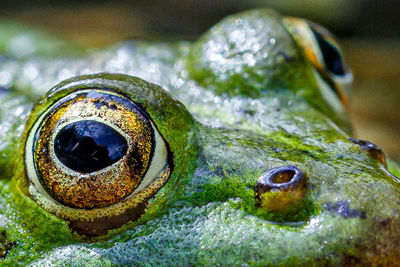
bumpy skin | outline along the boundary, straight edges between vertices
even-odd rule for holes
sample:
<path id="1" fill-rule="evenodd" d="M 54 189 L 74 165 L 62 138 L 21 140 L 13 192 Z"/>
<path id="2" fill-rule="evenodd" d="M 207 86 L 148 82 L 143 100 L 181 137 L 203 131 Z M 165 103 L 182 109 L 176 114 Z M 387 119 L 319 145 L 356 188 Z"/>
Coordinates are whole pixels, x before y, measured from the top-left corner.
<path id="1" fill-rule="evenodd" d="M 2 234 L 3 265 L 17 264 L 39 266 L 62 265 L 88 266 L 137 265 L 276 265 L 331 265 L 400 264 L 400 186 L 398 182 L 399 171 L 390 160 L 387 168 L 349 140 L 350 130 L 344 114 L 334 114 L 322 97 L 305 55 L 283 24 L 281 16 L 270 10 L 250 11 L 229 17 L 215 26 L 194 43 L 151 43 L 127 41 L 103 50 L 88 53 L 82 51 L 75 55 L 70 48 L 67 56 L 60 56 L 68 45 L 43 34 L 1 22 L 0 31 L 8 38 L 0 40 L 0 81 L 2 85 L 0 111 L 0 227 Z M 174 169 L 168 182 L 150 201 L 145 213 L 138 221 L 129 223 L 105 236 L 89 239 L 70 230 L 67 222 L 45 211 L 29 197 L 26 189 L 22 147 L 25 138 L 24 125 L 32 122 L 52 100 L 51 95 L 45 97 L 33 110 L 31 120 L 27 119 L 34 102 L 51 88 L 67 78 L 72 78 L 58 86 L 111 86 L 123 83 L 129 96 L 145 108 L 174 153 Z M 271 168 L 292 164 L 307 174 L 307 201 L 301 211 L 281 217 L 263 211 L 257 203 L 254 189 L 259 177 Z M 27 53 L 19 54 L 9 47 L 21 37 L 25 37 Z"/>

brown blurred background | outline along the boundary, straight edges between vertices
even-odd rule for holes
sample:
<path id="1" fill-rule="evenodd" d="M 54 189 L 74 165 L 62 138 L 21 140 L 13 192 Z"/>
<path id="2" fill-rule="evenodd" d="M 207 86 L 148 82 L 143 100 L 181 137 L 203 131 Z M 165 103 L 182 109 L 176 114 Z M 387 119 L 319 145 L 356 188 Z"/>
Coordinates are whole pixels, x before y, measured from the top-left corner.
<path id="1" fill-rule="evenodd" d="M 7 17 L 50 30 L 65 38 L 85 45 L 102 46 L 127 38 L 168 39 L 193 39 L 225 16 L 242 10 L 262 6 L 277 9 L 283 14 L 308 18 L 329 28 L 338 36 L 343 46 L 346 58 L 353 71 L 355 79 L 352 101 L 351 118 L 356 136 L 373 142 L 382 147 L 390 156 L 400 163 L 400 13 L 400 1 L 396 0 L 268 0 L 238 0 L 234 1 L 220 0 L 171 0 L 161 1 L 147 0 L 125 1 L 120 0 L 110 1 L 78 1 L 74 0 L 64 1 L 38 0 L 0 0 L 0 17 Z"/>

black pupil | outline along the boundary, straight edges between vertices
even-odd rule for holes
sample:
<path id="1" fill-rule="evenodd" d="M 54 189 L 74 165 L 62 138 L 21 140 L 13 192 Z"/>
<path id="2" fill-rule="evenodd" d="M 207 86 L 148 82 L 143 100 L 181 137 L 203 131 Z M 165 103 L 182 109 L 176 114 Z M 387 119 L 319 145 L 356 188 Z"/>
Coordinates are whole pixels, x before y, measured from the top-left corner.
<path id="1" fill-rule="evenodd" d="M 324 62 L 328 70 L 332 72 L 333 74 L 338 75 L 343 75 L 345 74 L 344 65 L 340 53 L 336 47 L 323 38 L 322 34 L 317 31 L 311 27 L 310 27 L 313 33 L 317 40 L 320 49 L 323 56 Z"/>
<path id="2" fill-rule="evenodd" d="M 112 128 L 100 122 L 88 120 L 71 123 L 60 130 L 55 139 L 54 147 L 57 158 L 66 166 L 75 171 L 82 173 L 90 173 L 104 168 L 118 161 L 126 154 L 128 147 L 127 141 L 122 135 Z"/>

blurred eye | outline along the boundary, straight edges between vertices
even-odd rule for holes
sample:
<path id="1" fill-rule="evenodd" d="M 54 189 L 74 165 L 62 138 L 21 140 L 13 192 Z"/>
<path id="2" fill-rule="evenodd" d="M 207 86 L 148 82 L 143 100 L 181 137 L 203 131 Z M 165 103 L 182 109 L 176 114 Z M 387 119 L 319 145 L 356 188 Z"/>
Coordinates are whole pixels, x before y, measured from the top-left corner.
<path id="1" fill-rule="evenodd" d="M 88 235 L 104 234 L 107 229 L 115 228 L 142 215 L 146 202 L 166 183 L 171 171 L 170 161 L 171 156 L 166 143 L 149 115 L 137 104 L 127 97 L 107 90 L 87 89 L 74 92 L 60 99 L 46 110 L 36 121 L 29 132 L 25 149 L 25 164 L 29 185 L 29 194 L 46 210 L 72 222 L 78 232 Z M 98 227 L 96 222 L 101 221 L 105 226 Z"/>
<path id="2" fill-rule="evenodd" d="M 348 71 L 348 67 L 344 64 L 340 50 L 338 45 L 331 34 L 325 29 L 320 26 L 310 22 L 308 24 L 312 32 L 317 43 L 319 48 L 319 53 L 323 56 L 320 59 L 324 66 L 327 71 L 334 75 L 343 76 L 350 71 Z"/>
<path id="3" fill-rule="evenodd" d="M 285 18 L 286 24 L 302 47 L 308 59 L 316 68 L 323 77 L 325 79 L 330 78 L 332 81 L 341 85 L 351 83 L 352 79 L 352 75 L 349 68 L 345 63 L 339 46 L 336 41 L 334 36 L 328 30 L 321 26 L 312 22 L 295 18 Z"/>
<path id="4" fill-rule="evenodd" d="M 302 48 L 307 58 L 315 67 L 314 73 L 318 84 L 322 94 L 325 99 L 336 111 L 340 113 L 344 111 L 342 105 L 347 106 L 348 104 L 348 96 L 349 86 L 353 79 L 352 73 L 345 63 L 340 49 L 333 35 L 328 30 L 317 24 L 302 19 L 294 18 L 285 18 L 285 22 L 289 30 Z"/>
<path id="5" fill-rule="evenodd" d="M 311 27 L 311 28 L 318 43 L 322 54 L 325 65 L 329 71 L 336 75 L 345 75 L 344 66 L 341 55 L 337 48 L 333 43 L 326 39 L 320 33 L 316 31 Z"/>

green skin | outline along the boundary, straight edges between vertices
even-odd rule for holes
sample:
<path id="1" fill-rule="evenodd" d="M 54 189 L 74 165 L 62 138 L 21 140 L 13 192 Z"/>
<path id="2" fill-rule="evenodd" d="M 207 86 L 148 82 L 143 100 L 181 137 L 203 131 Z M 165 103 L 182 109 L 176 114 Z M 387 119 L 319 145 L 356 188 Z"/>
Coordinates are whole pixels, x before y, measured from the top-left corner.
<path id="1" fill-rule="evenodd" d="M 0 119 L 0 227 L 3 247 L 10 246 L 0 264 L 103 266 L 131 264 L 147 266 L 156 265 L 285 265 L 392 264 L 400 261 L 400 186 L 395 176 L 400 177 L 399 168 L 389 160 L 387 167 L 348 139 L 351 134 L 345 114 L 335 114 L 323 99 L 312 72 L 313 67 L 283 23 L 281 15 L 269 10 L 255 10 L 228 17 L 211 29 L 195 42 L 157 43 L 127 41 L 102 50 L 90 51 L 80 50 L 43 33 L 0 21 L 0 83 L 8 89 L 1 90 Z M 150 201 L 144 214 L 139 220 L 110 231 L 108 235 L 90 239 L 79 235 L 70 229 L 67 221 L 47 212 L 28 196 L 24 168 L 23 147 L 26 136 L 24 132 L 46 108 L 66 93 L 80 88 L 100 86 L 122 91 L 144 107 L 169 145 L 174 157 L 174 169 L 167 183 Z M 307 174 L 306 198 L 299 211 L 282 214 L 268 212 L 258 205 L 254 188 L 259 177 L 271 168 L 293 164 Z M 347 202 L 347 213 L 329 208 Z M 53 91 L 32 108 L 33 104 L 53 86 Z M 25 46 L 14 48 L 17 38 L 23 38 Z"/>

